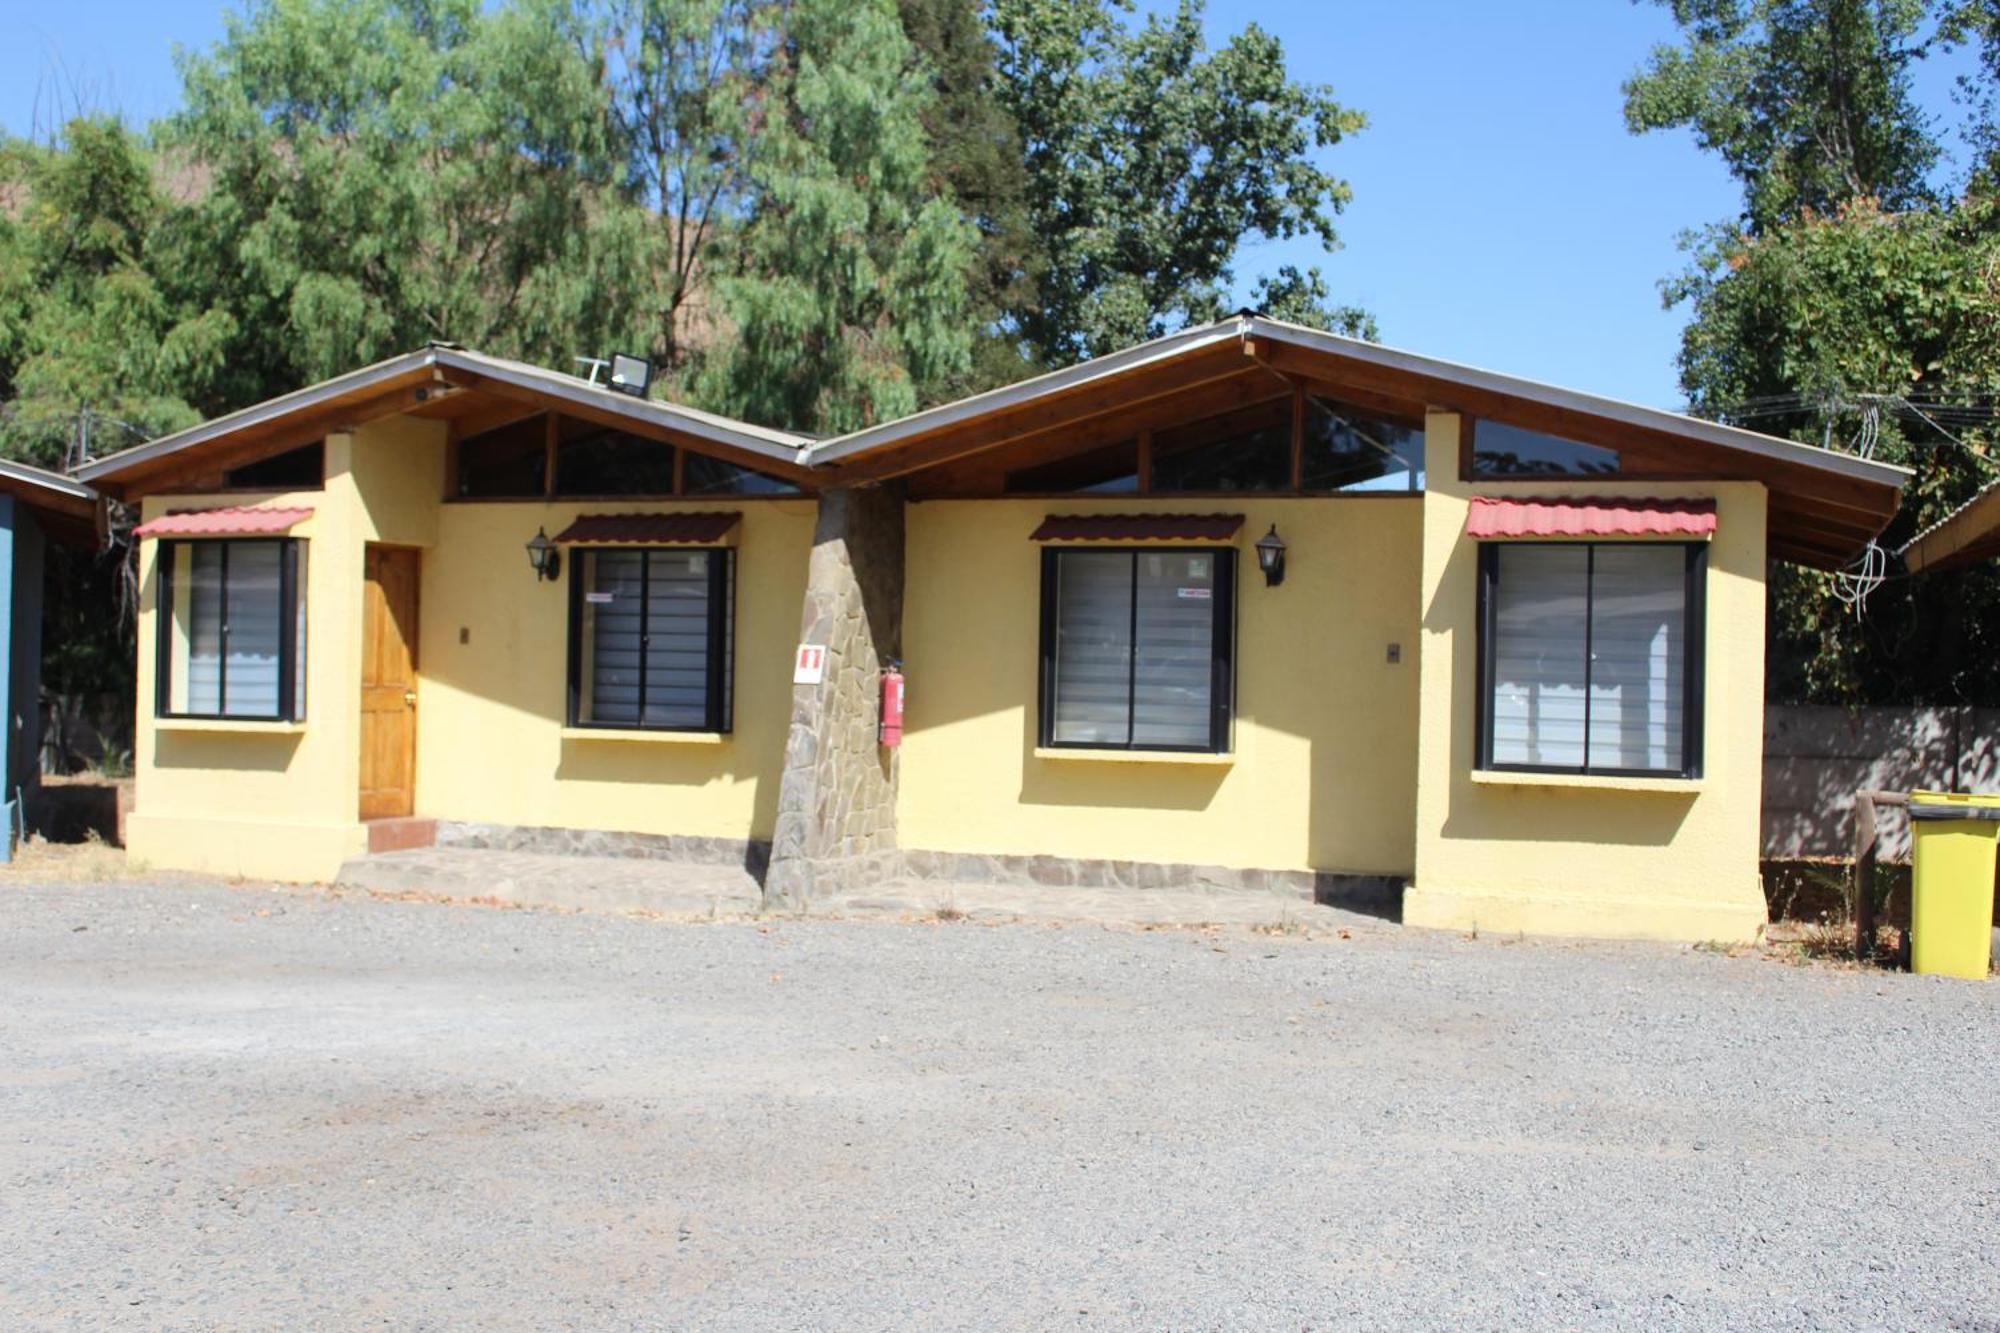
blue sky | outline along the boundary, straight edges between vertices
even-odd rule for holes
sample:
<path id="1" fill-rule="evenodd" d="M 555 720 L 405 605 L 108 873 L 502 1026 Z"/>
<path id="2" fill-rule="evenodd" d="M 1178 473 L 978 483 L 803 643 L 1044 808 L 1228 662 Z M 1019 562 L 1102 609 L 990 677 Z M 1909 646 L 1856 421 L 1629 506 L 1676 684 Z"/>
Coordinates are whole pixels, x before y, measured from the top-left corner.
<path id="1" fill-rule="evenodd" d="M 1351 182 L 1355 197 L 1340 226 L 1345 249 L 1330 257 L 1303 243 L 1270 243 L 1245 249 L 1239 268 L 1243 283 L 1282 263 L 1322 264 L 1338 297 L 1376 312 L 1385 342 L 1413 350 L 1655 406 L 1681 404 L 1673 362 L 1683 315 L 1661 310 L 1657 282 L 1683 265 L 1676 241 L 1684 230 L 1736 213 L 1740 194 L 1718 162 L 1698 152 L 1686 133 L 1632 137 L 1622 128 L 1620 82 L 1672 29 L 1662 9 L 1615 0 L 1539 0 L 1528 6 L 1478 0 L 1209 0 L 1212 41 L 1255 21 L 1282 39 L 1295 77 L 1331 84 L 1339 100 L 1368 114 L 1369 129 L 1325 154 L 1325 165 Z M 73 93 L 142 123 L 173 108 L 179 93 L 171 47 L 208 45 L 220 36 L 222 5 L 215 0 L 0 0 L 0 128 L 22 134 Z"/>

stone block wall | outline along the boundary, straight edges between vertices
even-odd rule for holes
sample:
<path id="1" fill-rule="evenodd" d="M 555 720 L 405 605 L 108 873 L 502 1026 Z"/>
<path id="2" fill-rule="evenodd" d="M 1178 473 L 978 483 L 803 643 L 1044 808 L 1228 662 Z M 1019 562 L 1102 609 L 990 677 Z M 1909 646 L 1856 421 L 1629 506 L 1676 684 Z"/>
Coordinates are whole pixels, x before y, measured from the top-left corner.
<path id="1" fill-rule="evenodd" d="M 828 490 L 820 495 L 799 642 L 827 647 L 825 678 L 819 685 L 796 685 L 764 899 L 769 907 L 797 907 L 816 896 L 861 886 L 893 873 L 896 866 L 896 752 L 878 745 L 879 679 L 884 662 L 901 656 L 901 621 L 904 592 L 904 498 L 900 487 Z"/>

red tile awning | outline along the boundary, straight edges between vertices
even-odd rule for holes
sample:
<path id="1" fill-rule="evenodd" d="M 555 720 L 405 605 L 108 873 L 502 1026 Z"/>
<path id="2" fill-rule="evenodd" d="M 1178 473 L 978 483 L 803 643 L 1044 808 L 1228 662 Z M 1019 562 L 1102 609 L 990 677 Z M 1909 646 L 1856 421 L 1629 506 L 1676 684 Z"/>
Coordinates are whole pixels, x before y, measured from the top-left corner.
<path id="1" fill-rule="evenodd" d="M 711 544 L 719 541 L 741 518 L 740 512 L 704 512 L 675 514 L 613 514 L 580 516 L 552 540 L 559 544 L 584 545 L 644 545 Z"/>
<path id="2" fill-rule="evenodd" d="M 1712 499 L 1641 499 L 1588 497 L 1516 499 L 1477 497 L 1472 499 L 1466 527 L 1467 536 L 1479 539 L 1615 536 L 1711 536 L 1716 528 L 1716 505 Z"/>
<path id="3" fill-rule="evenodd" d="M 1105 515 L 1049 515 L 1029 538 L 1034 541 L 1226 541 L 1233 538 L 1245 521 L 1242 514 L 1188 514 L 1142 513 Z"/>
<path id="4" fill-rule="evenodd" d="M 313 514 L 311 507 L 232 506 L 211 509 L 172 512 L 138 526 L 133 534 L 140 538 L 175 537 L 224 537 L 283 534 Z"/>

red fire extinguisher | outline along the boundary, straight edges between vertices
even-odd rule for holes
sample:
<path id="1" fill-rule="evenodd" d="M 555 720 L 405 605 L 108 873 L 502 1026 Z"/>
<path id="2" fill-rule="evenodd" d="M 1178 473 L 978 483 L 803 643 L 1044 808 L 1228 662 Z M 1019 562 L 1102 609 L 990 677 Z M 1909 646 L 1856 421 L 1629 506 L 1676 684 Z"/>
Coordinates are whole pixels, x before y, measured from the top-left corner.
<path id="1" fill-rule="evenodd" d="M 880 746 L 891 748 L 899 746 L 902 738 L 905 703 L 905 681 L 899 660 L 889 659 L 881 676 L 880 716 L 878 738 Z"/>

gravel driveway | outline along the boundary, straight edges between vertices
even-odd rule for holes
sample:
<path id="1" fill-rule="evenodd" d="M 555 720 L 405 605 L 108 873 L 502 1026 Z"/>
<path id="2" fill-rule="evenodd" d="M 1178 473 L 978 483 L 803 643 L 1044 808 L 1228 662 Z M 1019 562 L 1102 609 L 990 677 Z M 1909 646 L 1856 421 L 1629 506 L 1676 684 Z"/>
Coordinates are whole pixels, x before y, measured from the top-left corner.
<path id="1" fill-rule="evenodd" d="M 1656 948 L 1517 943 L 1357 928 L 1348 939 L 1070 927 L 818 922 L 688 925 L 221 888 L 74 885 L 0 892 L 0 1327 L 809 1327 L 2000 1327 L 2000 987 L 1838 971 Z"/>

